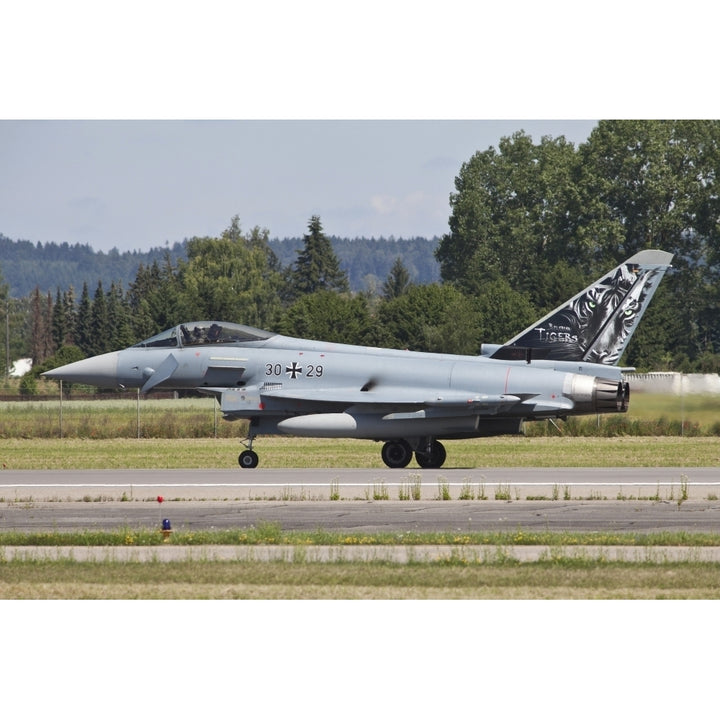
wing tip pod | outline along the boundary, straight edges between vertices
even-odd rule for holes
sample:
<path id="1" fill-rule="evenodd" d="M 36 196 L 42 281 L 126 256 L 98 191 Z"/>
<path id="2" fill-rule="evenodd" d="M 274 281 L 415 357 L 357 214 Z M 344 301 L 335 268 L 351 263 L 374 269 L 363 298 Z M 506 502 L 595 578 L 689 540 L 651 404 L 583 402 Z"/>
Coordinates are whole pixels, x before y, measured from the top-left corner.
<path id="1" fill-rule="evenodd" d="M 622 264 L 636 264 L 649 267 L 671 267 L 671 263 L 674 256 L 672 253 L 657 249 L 649 249 L 640 251 L 627 260 Z"/>

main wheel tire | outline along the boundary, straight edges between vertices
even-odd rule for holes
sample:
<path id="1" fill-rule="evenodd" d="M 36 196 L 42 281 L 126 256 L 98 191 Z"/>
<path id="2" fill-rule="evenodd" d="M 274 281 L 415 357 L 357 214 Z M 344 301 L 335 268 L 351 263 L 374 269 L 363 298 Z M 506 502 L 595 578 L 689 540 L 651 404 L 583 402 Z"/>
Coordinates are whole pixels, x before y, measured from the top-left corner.
<path id="1" fill-rule="evenodd" d="M 391 468 L 403 468 L 407 466 L 412 458 L 412 450 L 409 445 L 405 440 L 386 442 L 383 446 L 381 454 L 383 460 L 386 465 Z"/>
<path id="2" fill-rule="evenodd" d="M 430 454 L 426 453 L 421 453 L 416 451 L 415 455 L 418 465 L 423 468 L 440 468 L 444 463 L 446 459 L 446 451 L 443 445 L 438 441 L 433 441 L 431 447 Z"/>
<path id="3" fill-rule="evenodd" d="M 238 460 L 240 466 L 245 469 L 249 469 L 257 467 L 259 461 L 259 457 L 255 452 L 250 450 L 246 450 L 239 455 Z"/>

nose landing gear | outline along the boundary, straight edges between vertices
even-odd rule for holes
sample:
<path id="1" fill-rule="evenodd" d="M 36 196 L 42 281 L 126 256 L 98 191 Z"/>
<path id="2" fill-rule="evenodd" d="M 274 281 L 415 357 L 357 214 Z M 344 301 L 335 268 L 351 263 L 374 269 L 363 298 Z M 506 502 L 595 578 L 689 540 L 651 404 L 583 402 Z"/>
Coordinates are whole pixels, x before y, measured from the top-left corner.
<path id="1" fill-rule="evenodd" d="M 241 442 L 247 447 L 247 450 L 241 452 L 238 458 L 238 462 L 241 468 L 246 469 L 251 469 L 257 467 L 259 462 L 259 457 L 252 449 L 253 436 L 249 436 L 246 440 Z"/>
<path id="2" fill-rule="evenodd" d="M 238 460 L 240 467 L 245 469 L 249 469 L 257 467 L 259 460 L 258 454 L 251 450 L 246 450 L 239 454 Z"/>

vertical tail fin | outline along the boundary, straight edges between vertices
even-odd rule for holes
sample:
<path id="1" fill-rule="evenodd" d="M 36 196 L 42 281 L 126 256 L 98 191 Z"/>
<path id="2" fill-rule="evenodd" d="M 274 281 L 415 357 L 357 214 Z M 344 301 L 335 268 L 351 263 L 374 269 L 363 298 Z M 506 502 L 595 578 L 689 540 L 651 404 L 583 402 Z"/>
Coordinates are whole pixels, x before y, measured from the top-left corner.
<path id="1" fill-rule="evenodd" d="M 491 357 L 499 359 L 510 359 L 520 355 L 557 360 L 583 361 L 611 365 L 616 365 L 652 298 L 672 259 L 672 254 L 658 250 L 645 250 L 636 254 L 508 342 Z"/>

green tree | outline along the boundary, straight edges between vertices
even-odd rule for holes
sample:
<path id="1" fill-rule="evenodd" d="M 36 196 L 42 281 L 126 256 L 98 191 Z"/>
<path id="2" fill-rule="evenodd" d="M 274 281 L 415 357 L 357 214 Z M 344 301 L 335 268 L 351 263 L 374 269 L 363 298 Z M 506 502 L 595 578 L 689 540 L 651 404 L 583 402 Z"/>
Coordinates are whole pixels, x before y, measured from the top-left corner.
<path id="1" fill-rule="evenodd" d="M 41 294 L 38 287 L 32 294 L 31 303 L 31 320 L 32 358 L 33 364 L 42 362 L 54 352 L 54 346 L 52 334 L 52 298 L 49 292 L 46 298 Z"/>
<path id="2" fill-rule="evenodd" d="M 383 297 L 387 299 L 398 297 L 406 292 L 411 284 L 410 276 L 408 271 L 403 263 L 401 258 L 397 257 L 383 286 Z"/>
<path id="3" fill-rule="evenodd" d="M 304 295 L 297 299 L 286 312 L 279 324 L 279 331 L 288 335 L 323 341 L 363 345 L 373 343 L 373 322 L 368 310 L 366 299 L 360 295 L 355 296 L 343 295 L 327 290 L 320 290 L 314 293 Z"/>
<path id="4" fill-rule="evenodd" d="M 381 303 L 378 310 L 379 323 L 388 337 L 390 346 L 401 349 L 467 354 L 477 353 L 479 349 L 481 321 L 472 300 L 451 284 L 432 284 L 428 285 L 413 285 L 403 295 Z"/>
<path id="5" fill-rule="evenodd" d="M 187 243 L 188 260 L 179 264 L 180 298 L 179 304 L 186 318 L 230 321 L 267 328 L 274 324 L 280 312 L 282 279 L 277 260 L 268 243 L 268 231 L 255 228 L 246 236 L 241 232 L 238 219 L 234 217 L 230 227 L 218 238 L 194 238 Z"/>
<path id="6" fill-rule="evenodd" d="M 450 232 L 443 236 L 436 251 L 443 280 L 454 282 L 467 289 L 501 277 L 506 279 L 514 290 L 532 292 L 541 276 L 561 258 L 573 263 L 582 262 L 586 256 L 585 249 L 575 241 L 573 209 L 577 207 L 577 161 L 574 146 L 563 138 L 543 137 L 539 145 L 534 145 L 530 136 L 520 131 L 510 138 L 502 138 L 497 151 L 493 148 L 477 153 L 463 165 L 455 182 L 456 191 L 451 196 Z"/>
<path id="7" fill-rule="evenodd" d="M 75 339 L 77 320 L 77 310 L 75 292 L 74 286 L 70 285 L 68 289 L 63 294 L 62 300 L 64 307 L 64 318 L 66 331 L 65 335 L 61 341 L 57 343 L 58 348 L 64 345 L 70 345 L 75 343 Z"/>
<path id="8" fill-rule="evenodd" d="M 75 330 L 75 340 L 77 345 L 85 356 L 91 355 L 93 346 L 91 322 L 92 306 L 87 283 L 83 283 L 83 285 L 77 311 L 77 320 Z"/>
<path id="9" fill-rule="evenodd" d="M 682 324 L 682 315 L 677 310 L 672 290 L 664 280 L 659 286 L 653 299 L 622 357 L 620 361 L 622 365 L 636 368 L 639 372 L 658 371 L 671 371 L 690 370 L 688 363 L 688 344 L 678 340 L 685 334 Z"/>
<path id="10" fill-rule="evenodd" d="M 304 248 L 300 250 L 291 276 L 292 284 L 292 290 L 295 295 L 311 294 L 320 290 L 328 290 L 338 292 L 346 292 L 350 289 L 346 272 L 342 271 L 329 239 L 324 235 L 319 216 L 312 216 L 308 225 L 308 233 L 303 236 Z"/>
<path id="11" fill-rule="evenodd" d="M 37 378 L 31 373 L 27 373 L 20 379 L 19 391 L 22 396 L 32 396 L 37 395 L 38 390 L 37 387 Z"/>
<path id="12" fill-rule="evenodd" d="M 702 239 L 717 234 L 718 204 L 716 179 L 719 159 L 720 121 L 670 121 L 625 120 L 621 121 L 601 121 L 579 150 L 580 166 L 579 187 L 582 212 L 578 232 L 587 238 L 604 262 L 610 257 L 618 262 L 641 249 L 659 248 L 693 256 L 702 251 Z"/>
<path id="13" fill-rule="evenodd" d="M 579 178 L 582 212 L 577 233 L 595 247 L 595 264 L 618 262 L 641 249 L 654 247 L 674 252 L 674 269 L 663 283 L 673 294 L 676 311 L 682 318 L 683 331 L 668 341 L 672 353 L 686 353 L 692 359 L 704 353 L 720 351 L 719 291 L 720 283 L 720 197 L 717 178 L 720 171 L 720 121 L 653 121 L 626 120 L 622 121 L 601 121 L 579 150 L 581 173 Z M 635 348 L 641 358 L 649 358 L 648 352 Z"/>
<path id="14" fill-rule="evenodd" d="M 178 272 L 170 256 L 166 253 L 162 265 L 157 260 L 148 266 L 140 265 L 127 294 L 127 300 L 132 317 L 133 333 L 136 342 L 171 327 L 187 317 L 178 317 L 180 292 L 179 287 Z"/>
<path id="15" fill-rule="evenodd" d="M 60 347 L 66 344 L 71 344 L 74 340 L 76 317 L 76 311 L 74 297 L 74 291 L 72 286 L 66 291 L 61 293 L 60 288 L 57 288 L 55 302 L 52 309 L 52 330 L 54 345 L 56 347 Z"/>
<path id="16" fill-rule="evenodd" d="M 110 333 L 110 343 L 111 349 L 122 349 L 136 342 L 133 327 L 129 303 L 119 283 L 113 282 L 107 294 L 107 310 Z"/>
<path id="17" fill-rule="evenodd" d="M 9 287 L 3 280 L 2 269 L 0 265 L 0 307 L 2 307 L 4 315 L 2 325 L 3 348 L 2 357 L 2 366 L 4 370 L 3 375 L 6 376 L 10 373 L 12 362 L 10 358 L 5 356 L 9 354 L 10 334 L 10 310 Z"/>
<path id="18" fill-rule="evenodd" d="M 474 298 L 475 311 L 480 318 L 480 338 L 482 342 L 494 344 L 502 344 L 508 341 L 524 329 L 528 327 L 542 316 L 533 306 L 527 295 L 513 290 L 505 279 L 500 278 L 485 285 L 483 293 Z"/>
<path id="19" fill-rule="evenodd" d="M 114 349 L 113 332 L 109 318 L 107 298 L 103 288 L 101 279 L 97 286 L 91 307 L 90 318 L 90 354 L 95 355 L 105 353 Z"/>

